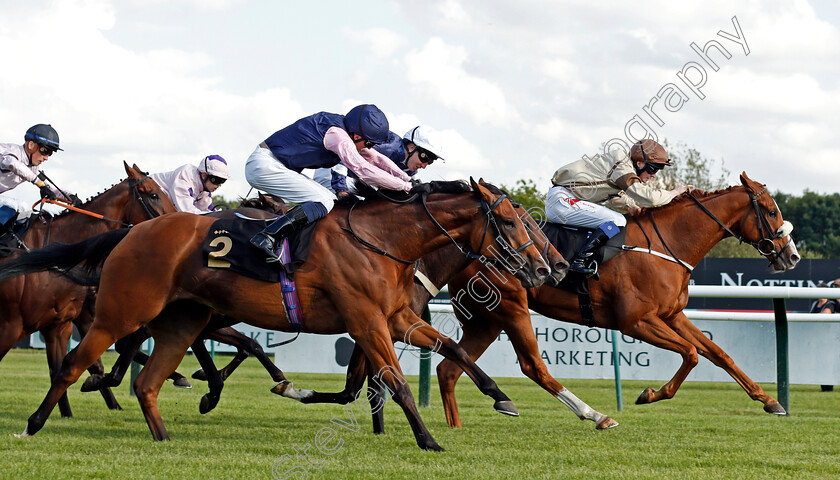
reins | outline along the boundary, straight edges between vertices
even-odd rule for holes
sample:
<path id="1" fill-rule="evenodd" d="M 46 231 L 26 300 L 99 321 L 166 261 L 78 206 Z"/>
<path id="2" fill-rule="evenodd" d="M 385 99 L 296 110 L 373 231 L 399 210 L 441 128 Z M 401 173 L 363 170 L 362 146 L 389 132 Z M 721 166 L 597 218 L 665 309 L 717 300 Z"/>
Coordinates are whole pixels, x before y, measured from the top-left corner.
<path id="1" fill-rule="evenodd" d="M 789 235 L 793 227 L 789 222 L 785 221 L 773 235 L 769 222 L 765 216 L 761 214 L 761 210 L 758 204 L 758 198 L 767 192 L 766 187 L 756 194 L 747 189 L 757 221 L 759 230 L 762 237 L 758 242 L 752 242 L 737 234 L 728 227 L 695 197 L 689 191 L 688 196 L 700 207 L 703 212 L 711 218 L 731 236 L 738 239 L 740 243 L 745 243 L 755 248 L 763 256 L 772 256 L 777 258 L 788 246 L 792 241 Z M 784 236 L 789 236 L 788 240 L 782 248 L 777 249 L 773 240 Z M 768 251 L 761 247 L 768 243 L 772 246 Z"/>
<path id="2" fill-rule="evenodd" d="M 492 213 L 509 195 L 502 193 L 491 206 L 483 198 L 480 202 L 481 209 L 485 212 L 487 219 L 482 235 L 480 246 L 484 244 L 488 228 L 492 223 L 496 236 L 496 240 L 502 247 L 507 255 L 508 259 L 513 259 L 519 256 L 518 254 L 534 243 L 531 239 L 515 249 L 501 233 L 495 218 Z M 478 259 L 495 264 L 501 263 L 504 268 L 515 271 L 525 264 L 523 260 L 515 270 L 511 267 L 510 262 L 506 262 L 495 257 L 489 258 L 483 255 L 472 252 L 469 248 L 460 245 L 436 219 L 428 208 L 427 201 L 428 193 L 419 194 L 424 210 L 431 221 L 444 235 L 452 241 L 462 254 L 471 259 Z M 349 233 L 362 245 L 376 253 L 387 257 L 401 263 L 410 265 L 416 263 L 399 258 L 361 238 L 353 229 L 351 221 L 351 212 L 360 202 L 356 201 L 349 207 L 347 215 L 347 228 L 342 227 L 343 230 Z M 416 201 L 417 193 L 405 199 L 397 200 L 379 192 L 380 197 L 397 204 L 406 204 Z"/>
<path id="3" fill-rule="evenodd" d="M 52 204 L 101 220 L 118 224 L 123 227 L 132 228 L 134 224 L 121 221 L 74 206 L 69 200 L 61 198 L 53 199 L 43 198 L 36 202 L 32 206 L 33 210 L 46 203 Z M 138 186 L 149 178 L 146 174 L 140 180 L 136 181 L 130 178 L 128 179 L 132 194 L 131 210 L 126 218 L 130 220 L 133 214 L 135 203 L 139 203 L 150 220 L 158 216 L 147 205 L 139 191 Z M 48 245 L 51 234 L 51 230 L 53 218 L 51 215 L 47 223 L 47 227 L 44 245 Z M 27 253 L 31 249 L 20 238 L 19 242 Z"/>

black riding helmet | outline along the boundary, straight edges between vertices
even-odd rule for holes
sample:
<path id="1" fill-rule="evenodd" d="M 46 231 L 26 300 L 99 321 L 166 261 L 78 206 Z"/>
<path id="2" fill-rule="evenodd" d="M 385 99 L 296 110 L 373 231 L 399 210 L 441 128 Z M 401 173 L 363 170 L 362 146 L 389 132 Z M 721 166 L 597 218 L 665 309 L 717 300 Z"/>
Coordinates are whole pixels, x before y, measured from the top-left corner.
<path id="1" fill-rule="evenodd" d="M 37 124 L 28 129 L 25 134 L 25 141 L 33 141 L 40 145 L 51 149 L 54 151 L 63 149 L 59 148 L 59 137 L 55 129 L 49 124 Z"/>

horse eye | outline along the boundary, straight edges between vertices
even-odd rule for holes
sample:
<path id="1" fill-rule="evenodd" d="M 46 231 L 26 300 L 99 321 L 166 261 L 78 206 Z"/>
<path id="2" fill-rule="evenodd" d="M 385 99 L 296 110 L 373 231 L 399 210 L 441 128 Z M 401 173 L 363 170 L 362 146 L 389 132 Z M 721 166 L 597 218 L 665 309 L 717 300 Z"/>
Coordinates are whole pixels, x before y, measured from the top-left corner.
<path id="1" fill-rule="evenodd" d="M 769 216 L 773 218 L 776 218 L 778 214 L 776 210 L 772 210 L 770 211 L 769 212 Z"/>
<path id="2" fill-rule="evenodd" d="M 513 228 L 515 225 L 515 223 L 511 220 L 506 220 L 502 223 L 508 228 Z"/>
<path id="3" fill-rule="evenodd" d="M 148 196 L 153 200 L 157 200 L 159 199 L 159 195 L 156 193 L 152 193 Z"/>

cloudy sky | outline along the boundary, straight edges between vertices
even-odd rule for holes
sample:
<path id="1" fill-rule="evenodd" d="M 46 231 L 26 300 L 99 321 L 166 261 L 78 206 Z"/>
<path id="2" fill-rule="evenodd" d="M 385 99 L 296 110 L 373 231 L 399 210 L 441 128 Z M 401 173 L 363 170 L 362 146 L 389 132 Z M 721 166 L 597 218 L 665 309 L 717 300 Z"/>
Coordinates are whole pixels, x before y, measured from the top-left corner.
<path id="1" fill-rule="evenodd" d="M 840 191 L 840 4 L 835 1 L 599 1 L 479 0 L 310 2 L 223 0 L 0 0 L 0 56 L 5 67 L 0 79 L 0 142 L 21 142 L 24 131 L 34 123 L 50 123 L 58 129 L 64 150 L 45 163 L 45 171 L 62 186 L 88 198 L 125 177 L 122 160 L 153 172 L 170 170 L 213 153 L 228 158 L 234 178 L 218 192 L 229 198 L 248 193 L 243 164 L 260 140 L 297 119 L 318 111 L 343 113 L 357 103 L 375 103 L 388 115 L 393 130 L 401 134 L 418 122 L 440 130 L 448 162 L 430 167 L 420 178 L 429 179 L 478 177 L 512 186 L 516 179 L 532 179 L 545 190 L 556 167 L 598 151 L 603 143 L 651 134 L 693 147 L 709 158 L 724 161 L 735 183 L 741 170 L 775 190 L 799 194 L 806 188 L 824 193 Z M 35 186 L 23 185 L 11 192 L 21 198 L 38 198 Z M 691 46 L 708 52 L 705 61 Z"/>

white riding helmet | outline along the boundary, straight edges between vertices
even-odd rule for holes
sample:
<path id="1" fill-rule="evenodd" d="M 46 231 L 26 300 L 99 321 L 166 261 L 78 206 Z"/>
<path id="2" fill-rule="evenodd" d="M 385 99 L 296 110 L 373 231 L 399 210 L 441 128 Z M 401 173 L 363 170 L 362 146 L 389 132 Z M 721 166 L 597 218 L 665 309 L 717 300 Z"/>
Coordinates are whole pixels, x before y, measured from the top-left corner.
<path id="1" fill-rule="evenodd" d="M 419 147 L 433 154 L 442 161 L 444 161 L 443 154 L 443 149 L 441 145 L 437 143 L 435 133 L 428 127 L 424 127 L 420 125 L 409 130 L 403 137 L 406 140 L 410 141 Z"/>
<path id="2" fill-rule="evenodd" d="M 218 155 L 209 155 L 201 160 L 198 165 L 198 170 L 213 176 L 221 178 L 226 180 L 230 179 L 230 175 L 228 166 L 226 160 L 222 157 Z"/>

